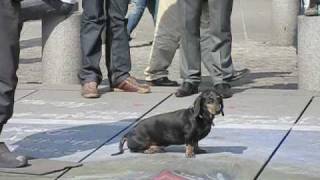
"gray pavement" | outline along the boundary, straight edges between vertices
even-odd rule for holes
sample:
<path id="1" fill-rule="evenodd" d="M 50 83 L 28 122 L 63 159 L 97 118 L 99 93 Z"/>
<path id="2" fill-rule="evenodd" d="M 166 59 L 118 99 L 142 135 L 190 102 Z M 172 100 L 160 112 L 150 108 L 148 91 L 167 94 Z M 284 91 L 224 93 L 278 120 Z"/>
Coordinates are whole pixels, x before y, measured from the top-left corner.
<path id="1" fill-rule="evenodd" d="M 61 179 L 151 179 L 163 172 L 168 172 L 191 179 L 253 179 L 283 138 L 290 128 L 294 127 L 292 132 L 280 147 L 274 156 L 263 171 L 259 179 L 317 179 L 320 175 L 318 171 L 319 165 L 319 159 L 317 155 L 319 151 L 319 133 L 320 127 L 317 120 L 319 116 L 318 107 L 319 97 L 314 97 L 314 93 L 292 90 L 278 90 L 252 89 L 238 93 L 232 98 L 225 101 L 225 117 L 218 116 L 215 120 L 216 125 L 208 136 L 199 144 L 209 153 L 200 155 L 193 159 L 185 159 L 183 146 L 172 146 L 167 148 L 167 153 L 152 155 L 134 154 L 127 151 L 122 155 L 111 158 L 110 154 L 118 151 L 117 146 L 123 133 L 117 134 L 135 120 L 143 116 L 145 117 L 190 106 L 196 96 L 181 99 L 171 96 L 166 99 L 174 89 L 166 88 L 156 88 L 153 94 L 143 95 L 115 92 L 104 93 L 101 99 L 93 100 L 86 100 L 81 98 L 78 91 L 79 86 L 70 86 L 65 89 L 61 88 L 41 87 L 37 88 L 33 91 L 27 90 L 18 90 L 19 98 L 17 98 L 15 115 L 6 127 L 2 139 L 6 141 L 14 151 L 28 155 L 33 157 L 72 161 L 76 162 L 80 161 L 84 163 L 83 167 L 73 169 L 62 176 Z M 61 174 L 58 173 L 39 177 L 35 176 L 13 175 L 0 173 L 0 179 L 53 179 Z M 313 97 L 312 102 L 304 112 L 307 105 Z M 294 126 L 295 120 L 299 120 L 298 124 Z"/>
<path id="2" fill-rule="evenodd" d="M 170 95 L 176 88 L 152 88 L 153 93 L 145 95 L 119 92 L 110 92 L 107 86 L 101 86 L 102 98 L 89 101 L 80 97 L 80 85 L 50 86 L 42 84 L 41 41 L 41 25 L 39 21 L 27 22 L 23 28 L 21 45 L 22 47 L 20 68 L 18 74 L 20 79 L 16 96 L 15 114 L 4 130 L 1 140 L 7 141 L 13 151 L 34 157 L 77 162 L 83 162 L 85 166 L 70 170 L 64 174 L 60 172 L 45 176 L 34 176 L 0 173 L 0 180 L 53 179 L 95 179 L 144 179 L 163 178 L 167 176 L 179 176 L 185 179 L 236 180 L 252 180 L 261 172 L 257 179 L 266 180 L 315 180 L 320 178 L 320 159 L 318 155 L 320 151 L 320 121 L 319 117 L 320 93 L 297 90 L 297 60 L 295 47 L 279 47 L 270 45 L 271 1 L 261 0 L 235 0 L 235 9 L 233 15 L 233 33 L 234 37 L 233 54 L 235 66 L 239 68 L 249 68 L 252 72 L 243 79 L 233 83 L 235 94 L 233 98 L 225 100 L 225 117 L 217 116 L 215 120 L 215 126 L 207 137 L 199 144 L 209 153 L 200 155 L 193 159 L 185 159 L 183 146 L 171 146 L 167 148 L 167 153 L 151 155 L 135 154 L 126 150 L 123 155 L 113 157 L 109 155 L 117 151 L 118 142 L 128 126 L 138 119 L 191 106 L 196 96 L 178 99 Z M 151 17 L 147 12 L 135 33 L 132 48 L 133 74 L 143 80 L 143 70 L 147 66 L 153 29 Z M 177 54 L 170 69 L 170 78 L 179 80 L 179 54 Z M 205 70 L 202 86 L 211 86 Z M 291 128 L 291 133 L 285 137 Z"/>

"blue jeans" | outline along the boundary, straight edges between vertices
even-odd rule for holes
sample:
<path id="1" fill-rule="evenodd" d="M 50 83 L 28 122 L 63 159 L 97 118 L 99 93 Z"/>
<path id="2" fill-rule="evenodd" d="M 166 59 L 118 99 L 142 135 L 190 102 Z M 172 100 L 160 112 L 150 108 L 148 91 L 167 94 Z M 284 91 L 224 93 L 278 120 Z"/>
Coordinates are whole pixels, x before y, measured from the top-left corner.
<path id="1" fill-rule="evenodd" d="M 100 61 L 102 54 L 102 40 L 101 36 L 103 32 L 105 27 L 107 32 L 105 50 L 106 54 L 105 58 L 108 71 L 108 78 L 111 86 L 115 87 L 130 76 L 131 66 L 130 52 L 128 40 L 129 39 L 127 30 L 125 17 L 128 9 L 129 0 L 82 0 L 83 13 L 82 16 L 80 32 L 80 37 L 82 53 L 82 64 L 79 76 L 82 84 L 93 81 L 99 84 L 103 78 L 100 66 Z M 105 16 L 104 5 L 106 5 L 108 13 Z"/>
<path id="2" fill-rule="evenodd" d="M 129 14 L 128 17 L 128 26 L 127 24 L 128 32 L 130 33 L 135 29 L 138 24 L 140 20 L 143 15 L 145 8 L 146 10 L 147 6 L 150 13 L 153 17 L 153 18 L 155 22 L 155 0 L 132 0 L 131 3 L 133 4 L 134 8 Z"/>

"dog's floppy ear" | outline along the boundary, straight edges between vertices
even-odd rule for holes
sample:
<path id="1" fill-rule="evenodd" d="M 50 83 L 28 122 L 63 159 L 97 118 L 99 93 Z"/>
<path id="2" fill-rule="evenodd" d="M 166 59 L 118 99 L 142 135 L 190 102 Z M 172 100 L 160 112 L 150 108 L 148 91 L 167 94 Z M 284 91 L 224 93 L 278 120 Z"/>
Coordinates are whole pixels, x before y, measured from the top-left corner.
<path id="1" fill-rule="evenodd" d="M 196 117 L 200 114 L 201 110 L 202 98 L 203 100 L 202 94 L 198 96 L 194 103 L 194 108 L 193 106 L 194 113 L 194 117 Z"/>
<path id="2" fill-rule="evenodd" d="M 221 99 L 220 106 L 221 110 L 219 111 L 221 111 L 221 115 L 224 116 L 224 104 L 223 99 L 224 98 L 220 97 Z"/>

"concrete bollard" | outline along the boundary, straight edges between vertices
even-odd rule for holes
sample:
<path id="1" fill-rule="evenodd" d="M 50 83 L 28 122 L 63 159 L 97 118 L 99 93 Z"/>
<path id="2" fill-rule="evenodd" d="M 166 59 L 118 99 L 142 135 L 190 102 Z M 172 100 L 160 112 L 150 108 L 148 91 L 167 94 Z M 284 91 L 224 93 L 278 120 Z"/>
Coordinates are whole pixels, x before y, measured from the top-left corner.
<path id="1" fill-rule="evenodd" d="M 299 16 L 298 21 L 298 50 L 299 84 L 299 89 L 314 91 L 320 91 L 320 42 L 320 17 L 313 17 Z"/>
<path id="2" fill-rule="evenodd" d="M 62 15 L 49 16 L 42 18 L 42 34 L 43 50 L 42 54 L 43 74 L 43 84 L 79 84 L 78 74 L 80 67 L 81 59 L 80 36 L 80 22 L 81 14 L 78 12 L 76 12 L 67 17 Z"/>
<path id="3" fill-rule="evenodd" d="M 283 46 L 289 46 L 296 45 L 297 29 L 297 17 L 299 13 L 300 9 L 300 0 L 272 0 L 272 36 L 272 44 Z"/>

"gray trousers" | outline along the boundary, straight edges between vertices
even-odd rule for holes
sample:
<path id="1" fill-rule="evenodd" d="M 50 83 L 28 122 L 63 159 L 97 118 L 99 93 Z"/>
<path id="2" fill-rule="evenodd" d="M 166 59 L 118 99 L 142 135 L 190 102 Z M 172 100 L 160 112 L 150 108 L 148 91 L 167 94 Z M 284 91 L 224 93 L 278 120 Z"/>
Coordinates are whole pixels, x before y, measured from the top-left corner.
<path id="1" fill-rule="evenodd" d="M 202 61 L 206 68 L 209 72 L 213 80 L 214 84 L 223 83 L 222 79 L 231 77 L 235 71 L 234 68 L 231 54 L 232 50 L 232 44 L 231 21 L 231 17 L 233 5 L 233 0 L 209 0 L 207 5 L 202 6 L 203 8 L 202 14 L 201 33 L 201 57 Z M 187 58 L 186 61 L 182 60 L 182 62 L 186 62 Z"/>
<path id="2" fill-rule="evenodd" d="M 125 17 L 128 9 L 129 0 L 82 0 L 84 12 L 83 13 L 81 25 L 81 32 L 80 36 L 83 59 L 82 60 L 82 66 L 79 75 L 82 84 L 93 81 L 100 83 L 102 79 L 102 75 L 99 64 L 100 64 L 102 45 L 102 40 L 101 36 L 105 27 L 107 27 L 106 54 L 106 64 L 108 71 L 109 80 L 111 85 L 114 86 L 120 83 L 128 77 L 131 69 L 131 64 L 129 44 L 129 37 L 127 31 L 127 21 Z M 107 15 L 104 12 L 104 7 L 106 7 Z"/>
<path id="3" fill-rule="evenodd" d="M 210 18 L 210 16 L 207 2 L 205 1 L 203 5 L 201 21 L 201 37 L 200 41 L 201 45 L 201 58 L 203 63 L 210 73 L 214 83 L 221 83 L 221 74 L 225 78 L 232 76 L 234 69 L 231 56 L 231 51 L 232 39 L 230 18 L 232 10 L 233 0 L 210 0 L 221 8 L 219 11 L 215 10 L 213 18 Z M 179 22 L 181 22 L 177 15 L 178 3 L 173 3 L 158 19 L 157 26 L 157 30 L 154 41 L 149 60 L 149 66 L 145 69 L 146 80 L 152 80 L 168 76 L 167 68 L 170 66 L 179 44 L 181 37 L 181 30 Z M 186 60 L 182 56 L 181 65 L 181 75 L 185 80 L 188 76 L 188 68 Z M 212 27 L 216 33 L 210 33 L 210 24 L 209 20 L 216 25 Z M 212 52 L 214 50 L 219 52 L 220 56 L 215 56 Z M 160 3 L 165 3 L 164 1 L 160 1 Z"/>
<path id="4" fill-rule="evenodd" d="M 6 123 L 11 117 L 13 113 L 14 100 L 14 96 L 17 83 L 18 79 L 16 73 L 18 68 L 20 48 L 19 47 L 19 42 L 20 30 L 19 26 L 20 8 L 20 2 L 11 0 L 1 0 L 0 3 L 0 51 L 0 126 Z"/>

